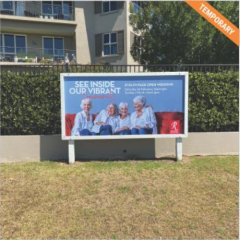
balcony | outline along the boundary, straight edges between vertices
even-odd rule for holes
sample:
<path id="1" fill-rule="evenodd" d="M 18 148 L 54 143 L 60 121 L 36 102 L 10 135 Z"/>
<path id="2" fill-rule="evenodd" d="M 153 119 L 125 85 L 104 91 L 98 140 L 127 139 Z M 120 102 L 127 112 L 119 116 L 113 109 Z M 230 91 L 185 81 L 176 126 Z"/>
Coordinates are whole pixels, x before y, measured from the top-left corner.
<path id="1" fill-rule="evenodd" d="M 0 14 L 3 15 L 10 15 L 24 17 L 41 18 L 48 19 L 52 19 L 75 21 L 73 2 L 67 1 L 60 1 L 56 2 L 52 1 L 45 1 L 39 2 L 27 1 L 23 2 L 17 1 L 0 1 Z"/>
<path id="2" fill-rule="evenodd" d="M 66 57 L 68 57 L 69 61 L 76 62 L 76 50 L 64 49 L 53 49 L 31 48 L 21 48 L 7 47 L 3 47 L 1 48 L 0 49 L 0 62 L 5 62 L 26 63 L 38 63 L 42 64 L 61 63 L 59 64 L 64 63 Z"/>

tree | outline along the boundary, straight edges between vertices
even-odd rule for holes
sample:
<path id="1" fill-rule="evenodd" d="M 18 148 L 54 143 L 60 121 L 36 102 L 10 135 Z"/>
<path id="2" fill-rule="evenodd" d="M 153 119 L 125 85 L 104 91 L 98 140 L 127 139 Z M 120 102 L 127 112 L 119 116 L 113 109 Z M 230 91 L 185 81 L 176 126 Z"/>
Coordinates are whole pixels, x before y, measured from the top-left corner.
<path id="1" fill-rule="evenodd" d="M 136 13 L 131 5 L 130 23 L 135 34 L 141 36 L 142 41 L 135 41 L 131 52 L 134 59 L 140 63 L 157 64 L 187 63 L 196 64 L 223 64 L 238 63 L 238 58 L 239 50 L 238 46 L 229 39 L 194 10 L 189 5 L 184 2 L 171 2 L 150 2 L 143 2 L 142 6 Z M 239 3 L 237 2 L 210 2 L 210 4 L 235 25 L 239 27 Z M 143 49 L 139 55 L 139 48 Z"/>

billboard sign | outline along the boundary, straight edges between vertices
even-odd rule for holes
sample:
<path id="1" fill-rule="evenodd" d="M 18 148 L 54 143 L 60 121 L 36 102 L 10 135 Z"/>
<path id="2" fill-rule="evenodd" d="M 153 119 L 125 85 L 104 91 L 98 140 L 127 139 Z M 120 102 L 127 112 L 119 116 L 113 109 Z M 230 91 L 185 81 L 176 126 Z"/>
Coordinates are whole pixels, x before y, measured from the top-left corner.
<path id="1" fill-rule="evenodd" d="M 176 138 L 187 137 L 188 133 L 188 72 L 161 72 L 157 73 L 81 73 L 61 73 L 61 104 L 62 140 L 74 140 L 83 139 L 87 140 L 94 139 L 120 139 L 151 138 Z"/>

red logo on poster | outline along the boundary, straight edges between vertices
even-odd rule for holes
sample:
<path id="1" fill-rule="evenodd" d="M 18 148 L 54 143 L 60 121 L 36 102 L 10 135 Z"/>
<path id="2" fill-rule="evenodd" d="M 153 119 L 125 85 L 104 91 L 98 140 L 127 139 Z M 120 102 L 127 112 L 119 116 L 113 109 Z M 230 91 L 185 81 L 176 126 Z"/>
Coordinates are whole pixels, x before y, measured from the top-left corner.
<path id="1" fill-rule="evenodd" d="M 178 120 L 171 120 L 170 123 L 170 127 L 169 125 L 170 130 L 170 134 L 179 134 L 180 132 L 180 121 Z"/>

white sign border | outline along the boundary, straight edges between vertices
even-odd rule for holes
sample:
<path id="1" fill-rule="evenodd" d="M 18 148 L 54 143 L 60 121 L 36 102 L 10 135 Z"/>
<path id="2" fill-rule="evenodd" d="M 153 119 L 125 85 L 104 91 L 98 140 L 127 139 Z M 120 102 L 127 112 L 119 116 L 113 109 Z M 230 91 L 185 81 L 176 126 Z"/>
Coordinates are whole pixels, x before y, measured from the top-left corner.
<path id="1" fill-rule="evenodd" d="M 127 139 L 147 139 L 170 138 L 188 138 L 188 100 L 189 78 L 189 72 L 155 72 L 153 73 L 60 73 L 60 80 L 61 102 L 61 132 L 62 140 L 96 140 Z M 120 77 L 127 76 L 131 77 L 132 76 L 180 76 L 185 76 L 184 97 L 184 134 L 162 134 L 140 135 L 113 135 L 103 136 L 99 135 L 95 136 L 65 136 L 65 99 L 64 95 L 65 91 L 64 84 L 64 77 L 85 77 L 112 76 Z"/>

